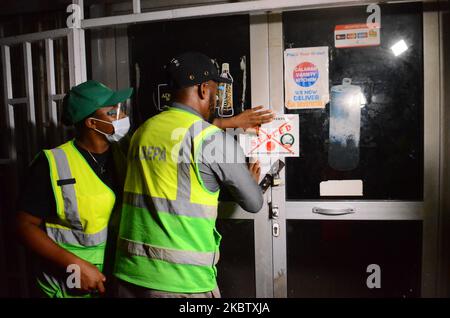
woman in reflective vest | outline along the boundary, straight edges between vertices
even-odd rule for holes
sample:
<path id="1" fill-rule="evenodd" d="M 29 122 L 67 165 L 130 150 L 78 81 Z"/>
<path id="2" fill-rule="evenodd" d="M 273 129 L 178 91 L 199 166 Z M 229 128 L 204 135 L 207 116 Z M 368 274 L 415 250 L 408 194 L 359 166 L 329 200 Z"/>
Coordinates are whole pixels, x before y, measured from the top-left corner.
<path id="1" fill-rule="evenodd" d="M 66 123 L 74 124 L 76 129 L 76 138 L 53 149 L 45 150 L 32 163 L 29 177 L 21 196 L 17 222 L 18 234 L 27 247 L 39 256 L 40 264 L 36 277 L 38 286 L 44 297 L 89 297 L 97 293 L 104 293 L 106 277 L 104 273 L 105 255 L 109 224 L 117 199 L 117 194 L 121 195 L 125 165 L 125 157 L 118 142 L 129 130 L 129 120 L 122 104 L 133 94 L 131 88 L 119 91 L 113 91 L 101 83 L 94 81 L 87 81 L 71 89 L 64 101 L 63 117 Z M 39 212 L 41 201 L 50 202 L 43 211 Z"/>

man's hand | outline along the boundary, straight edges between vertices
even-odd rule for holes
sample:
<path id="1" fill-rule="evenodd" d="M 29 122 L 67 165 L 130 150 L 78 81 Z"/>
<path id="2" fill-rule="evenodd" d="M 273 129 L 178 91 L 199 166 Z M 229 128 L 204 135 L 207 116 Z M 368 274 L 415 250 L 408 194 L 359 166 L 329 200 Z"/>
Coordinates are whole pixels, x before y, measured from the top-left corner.
<path id="1" fill-rule="evenodd" d="M 97 267 L 90 263 L 86 261 L 80 259 L 77 264 L 80 268 L 80 272 L 81 276 L 80 278 L 81 286 L 81 290 L 88 292 L 98 292 L 103 294 L 105 291 L 104 283 L 106 280 L 105 276 L 101 273 Z"/>
<path id="2" fill-rule="evenodd" d="M 258 106 L 251 109 L 247 109 L 238 115 L 230 118 L 215 118 L 213 122 L 214 125 L 222 129 L 233 128 L 241 128 L 245 130 L 250 129 L 257 129 L 260 125 L 271 122 L 275 117 L 274 113 L 270 110 L 266 109 L 262 106 Z"/>
<path id="3" fill-rule="evenodd" d="M 266 109 L 262 106 L 258 106 L 253 108 L 245 110 L 234 118 L 236 127 L 241 128 L 245 130 L 249 128 L 255 128 L 260 126 L 263 124 L 273 121 L 274 117 L 274 113 L 270 110 Z"/>
<path id="4" fill-rule="evenodd" d="M 261 171 L 260 164 L 258 160 L 254 161 L 256 162 L 250 163 L 249 162 L 248 166 L 250 173 L 254 179 L 257 184 L 259 181 Z"/>

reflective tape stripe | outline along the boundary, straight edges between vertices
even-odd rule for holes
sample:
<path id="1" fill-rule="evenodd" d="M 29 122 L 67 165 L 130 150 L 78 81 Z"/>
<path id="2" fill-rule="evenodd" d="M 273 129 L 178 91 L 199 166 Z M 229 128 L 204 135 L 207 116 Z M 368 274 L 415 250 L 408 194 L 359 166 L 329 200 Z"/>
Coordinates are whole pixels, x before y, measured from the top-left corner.
<path id="1" fill-rule="evenodd" d="M 207 218 L 211 219 L 217 217 L 217 207 L 199 204 L 180 199 L 174 200 L 170 200 L 163 198 L 151 197 L 146 195 L 133 193 L 125 191 L 123 199 L 125 203 L 135 207 L 146 209 L 150 211 L 164 212 L 176 215 L 191 216 L 189 217 Z"/>
<path id="2" fill-rule="evenodd" d="M 50 289 L 52 290 L 48 292 L 52 293 L 47 295 L 50 297 L 54 297 L 57 296 L 62 297 L 66 291 L 66 287 L 65 284 L 60 281 L 53 276 L 48 274 L 44 272 L 42 272 L 42 274 L 43 278 L 47 281 L 45 285 L 43 282 L 38 279 L 38 284 L 40 285 L 44 284 L 46 289 Z M 47 294 L 45 290 L 43 291 Z"/>
<path id="3" fill-rule="evenodd" d="M 203 121 L 204 120 L 200 120 L 193 123 L 188 129 L 184 137 L 179 150 L 179 153 L 177 169 L 177 199 L 180 200 L 190 201 L 191 188 L 190 167 L 192 162 L 191 158 L 194 158 L 193 149 L 194 151 L 193 144 L 195 137 L 199 135 L 208 124 Z"/>
<path id="4" fill-rule="evenodd" d="M 216 265 L 219 259 L 219 252 L 200 252 L 179 250 L 156 247 L 149 244 L 136 242 L 122 238 L 119 238 L 119 246 L 127 253 L 135 256 L 139 256 L 161 260 L 171 263 L 188 265 L 207 266 Z"/>
<path id="5" fill-rule="evenodd" d="M 74 185 L 73 183 L 70 184 L 65 184 L 60 186 L 63 198 L 64 204 L 65 216 L 67 220 L 74 229 L 82 231 L 83 229 L 78 210 L 77 200 Z M 51 150 L 54 157 L 57 169 L 58 176 L 60 180 L 71 179 L 73 178 L 70 169 L 66 154 L 62 149 L 56 148 Z"/>
<path id="6" fill-rule="evenodd" d="M 48 236 L 53 240 L 58 243 L 75 245 L 88 246 L 95 246 L 106 242 L 107 236 L 107 228 L 106 228 L 99 232 L 94 234 L 88 234 L 75 230 L 64 229 L 51 227 L 47 226 L 46 228 Z"/>

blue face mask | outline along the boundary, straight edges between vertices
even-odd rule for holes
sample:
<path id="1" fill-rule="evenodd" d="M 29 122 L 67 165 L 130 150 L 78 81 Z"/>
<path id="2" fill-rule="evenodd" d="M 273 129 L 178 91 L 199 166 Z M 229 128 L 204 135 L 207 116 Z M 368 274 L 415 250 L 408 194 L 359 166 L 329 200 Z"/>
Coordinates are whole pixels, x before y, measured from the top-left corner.
<path id="1" fill-rule="evenodd" d="M 114 133 L 110 135 L 103 132 L 97 129 L 93 129 L 105 136 L 109 142 L 116 142 L 123 138 L 128 132 L 130 128 L 130 122 L 129 117 L 125 117 L 121 119 L 110 122 L 91 117 L 91 120 L 92 119 L 106 123 L 113 125 L 114 131 Z"/>

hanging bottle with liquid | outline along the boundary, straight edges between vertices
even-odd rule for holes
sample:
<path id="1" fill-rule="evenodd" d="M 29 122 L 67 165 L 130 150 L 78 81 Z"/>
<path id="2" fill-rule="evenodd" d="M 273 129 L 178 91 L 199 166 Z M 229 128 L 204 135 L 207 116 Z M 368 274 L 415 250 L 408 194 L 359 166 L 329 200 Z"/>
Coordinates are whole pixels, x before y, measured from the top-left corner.
<path id="1" fill-rule="evenodd" d="M 329 165 L 336 170 L 343 171 L 353 170 L 359 165 L 359 150 L 361 111 L 361 106 L 363 103 L 361 86 L 351 85 L 351 79 L 344 78 L 341 85 L 331 87 L 330 116 L 329 142 L 328 159 Z"/>
<path id="2" fill-rule="evenodd" d="M 234 114 L 233 102 L 233 98 L 232 83 L 228 84 L 229 83 L 220 83 L 218 87 L 218 115 L 221 117 L 232 117 Z M 220 76 L 233 80 L 232 76 L 231 76 L 228 63 L 222 63 L 222 71 Z"/>

